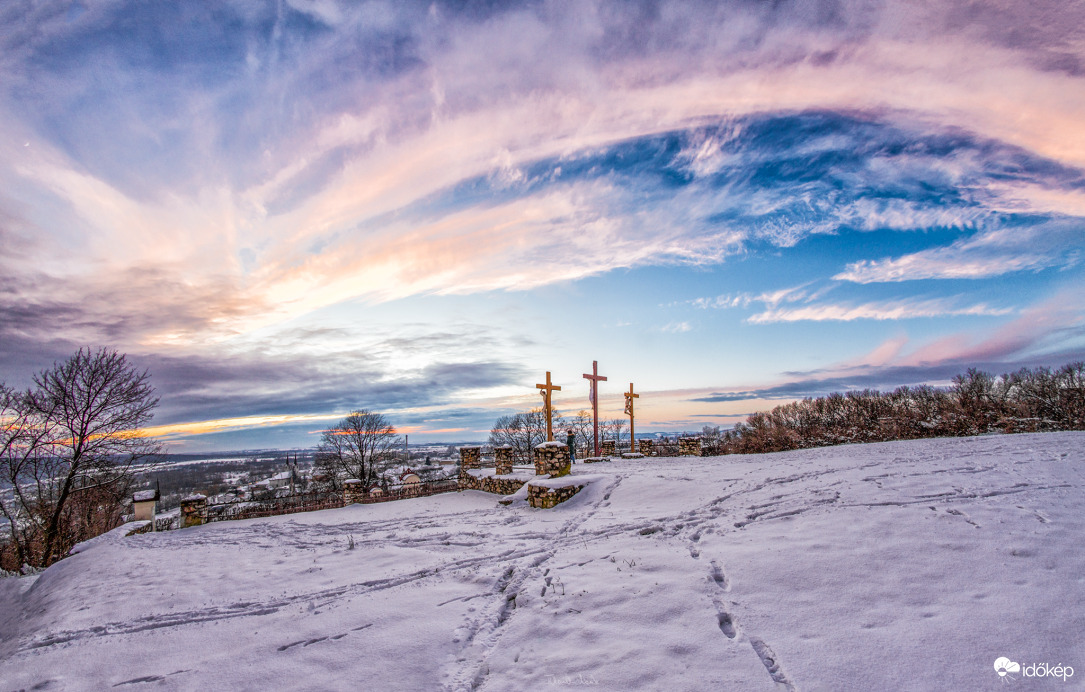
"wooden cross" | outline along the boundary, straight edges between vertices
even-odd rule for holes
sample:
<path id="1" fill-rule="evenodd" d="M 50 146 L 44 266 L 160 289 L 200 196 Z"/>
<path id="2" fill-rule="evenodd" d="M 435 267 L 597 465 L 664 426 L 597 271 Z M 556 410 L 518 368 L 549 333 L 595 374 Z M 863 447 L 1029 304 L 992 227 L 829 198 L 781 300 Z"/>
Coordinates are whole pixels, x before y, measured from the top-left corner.
<path id="1" fill-rule="evenodd" d="M 607 381 L 607 377 L 598 375 L 597 368 L 597 361 L 593 361 L 593 371 L 592 375 L 586 374 L 582 376 L 590 381 L 590 398 L 593 408 L 593 426 L 594 456 L 600 456 L 600 452 L 598 430 L 598 382 L 603 381 Z"/>
<path id="2" fill-rule="evenodd" d="M 543 390 L 544 408 L 546 418 L 547 432 L 547 442 L 553 442 L 552 425 L 552 412 L 551 397 L 553 391 L 560 391 L 562 387 L 551 384 L 551 372 L 546 371 L 546 384 L 535 384 L 538 389 Z"/>
<path id="3" fill-rule="evenodd" d="M 625 412 L 630 418 L 630 441 L 631 452 L 635 452 L 635 445 L 634 410 L 633 398 L 639 398 L 640 395 L 633 393 L 633 383 L 630 383 L 629 392 L 624 393 L 626 401 Z"/>

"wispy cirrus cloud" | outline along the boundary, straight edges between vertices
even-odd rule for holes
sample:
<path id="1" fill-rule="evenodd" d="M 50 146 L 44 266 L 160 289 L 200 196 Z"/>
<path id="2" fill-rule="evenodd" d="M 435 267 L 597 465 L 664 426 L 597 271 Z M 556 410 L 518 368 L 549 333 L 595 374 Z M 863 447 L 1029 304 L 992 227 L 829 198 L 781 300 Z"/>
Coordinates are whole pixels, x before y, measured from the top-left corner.
<path id="1" fill-rule="evenodd" d="M 987 230 L 948 246 L 929 249 L 892 259 L 865 260 L 848 265 L 845 271 L 833 276 L 835 280 L 859 283 L 892 282 L 928 279 L 978 279 L 1022 271 L 1035 271 L 1055 267 L 1063 267 L 1080 261 L 1085 224 L 1082 220 L 1055 219 L 1027 226 L 1013 225 Z"/>
<path id="2" fill-rule="evenodd" d="M 747 308 L 754 304 L 761 304 L 764 309 L 747 317 L 745 321 L 751 324 L 768 324 L 786 322 L 824 322 L 829 321 L 848 322 L 858 320 L 895 320 L 955 316 L 1002 316 L 1011 314 L 1016 310 L 1008 307 L 996 307 L 983 303 L 966 305 L 961 297 L 943 297 L 931 298 L 913 297 L 898 299 L 862 302 L 818 302 L 836 287 L 830 283 L 818 288 L 807 284 L 770 291 L 755 295 L 747 293 L 727 294 L 711 298 L 700 298 L 685 302 L 695 308 L 708 309 Z"/>
<path id="3" fill-rule="evenodd" d="M 659 328 L 660 331 L 664 333 L 676 334 L 689 332 L 693 330 L 693 326 L 687 321 L 681 321 L 679 322 L 675 322 L 669 323 Z"/>
<path id="4" fill-rule="evenodd" d="M 755 324 L 764 324 L 780 322 L 817 321 L 892 320 L 899 320 L 917 318 L 958 316 L 999 316 L 1012 314 L 1015 309 L 993 307 L 982 303 L 964 306 L 957 300 L 938 298 L 934 299 L 910 299 L 870 302 L 859 304 L 816 304 L 791 308 L 773 308 L 749 317 L 748 322 Z"/>
<path id="5" fill-rule="evenodd" d="M 880 137 L 858 138 L 844 130 L 774 129 L 796 161 L 824 163 L 804 176 L 776 152 L 760 165 L 788 183 L 788 196 L 759 193 L 735 180 L 733 170 L 751 170 L 749 113 L 814 109 L 868 110 L 906 127 L 929 122 L 968 128 L 1070 162 L 1082 145 L 1079 130 L 1055 124 L 1075 122 L 1081 107 L 1065 97 L 1074 78 L 1049 58 L 1050 43 L 1010 41 L 993 29 L 961 35 L 956 12 L 936 3 L 925 8 L 925 34 L 944 33 L 962 46 L 910 45 L 899 7 L 855 5 L 823 16 L 807 8 L 713 7 L 682 3 L 637 14 L 607 3 L 547 10 L 496 6 L 479 16 L 436 3 L 432 10 L 382 3 L 363 7 L 286 5 L 281 12 L 238 4 L 222 8 L 239 30 L 212 39 L 199 21 L 179 21 L 176 9 L 99 5 L 73 19 L 63 5 L 46 5 L 29 17 L 12 17 L 5 36 L 10 90 L 30 90 L 24 106 L 7 110 L 4 124 L 26 130 L 32 152 L 59 143 L 45 161 L 8 156 L 15 180 L 32 183 L 69 207 L 89 232 L 91 257 L 114 266 L 153 267 L 150 257 L 185 262 L 195 282 L 208 271 L 257 278 L 249 295 L 277 304 L 303 287 L 317 302 L 341 300 L 352 282 L 358 295 L 384 299 L 410 291 L 470 290 L 457 273 L 425 281 L 403 280 L 434 243 L 434 262 L 440 261 L 442 240 L 475 243 L 478 233 L 506 231 L 519 213 L 565 205 L 564 214 L 542 213 L 524 236 L 544 246 L 567 248 L 569 223 L 580 233 L 607 233 L 586 261 L 601 271 L 713 247 L 703 240 L 706 221 L 726 225 L 725 239 L 763 238 L 787 248 L 811 234 L 832 233 L 842 224 L 908 228 L 970 224 L 990 213 L 981 208 L 925 203 L 898 193 L 931 184 L 965 191 L 988 163 L 966 139 L 946 139 L 932 148 L 896 151 Z M 724 177 L 682 200 L 701 214 L 645 257 L 620 251 L 620 245 L 644 241 L 633 220 L 646 211 L 586 178 L 565 189 L 534 189 L 507 204 L 507 217 L 486 208 L 452 210 L 477 219 L 433 236 L 417 235 L 412 250 L 396 248 L 397 225 L 382 220 L 466 180 L 488 180 L 491 188 L 521 189 L 534 162 L 571 159 L 722 118 L 726 124 L 710 133 L 696 131 L 662 167 L 697 180 Z M 357 265 L 337 263 L 334 255 L 357 251 L 351 237 L 377 244 L 379 289 L 371 289 Z M 829 171 L 844 186 L 878 178 L 894 195 L 826 195 L 816 181 Z M 998 111 L 1006 89 L 1029 91 L 1012 100 L 1015 122 L 1032 117 L 1037 126 L 1003 137 Z M 115 19 L 128 11 L 142 31 L 134 45 L 115 42 Z M 489 266 L 514 266 L 506 245 L 496 245 L 481 262 Z M 119 154 L 104 130 L 80 123 L 107 122 L 131 144 Z M 998 90 L 980 75 L 1009 68 L 1027 73 L 1028 79 L 998 79 Z M 519 284 L 522 276 L 514 273 L 474 284 L 476 290 Z M 177 114 L 155 132 L 146 129 L 147 116 L 170 109 Z M 909 82 L 923 83 L 925 112 L 915 114 Z M 29 111 L 48 113 L 40 127 L 19 123 Z M 82 86 L 113 77 L 117 78 L 110 94 Z M 583 275 L 583 271 L 538 274 L 556 282 Z M 866 155 L 850 163 L 840 156 L 857 145 Z M 153 30 L 166 24 L 178 32 L 172 39 Z M 585 248 L 573 246 L 564 258 L 585 257 Z M 533 57 L 543 48 L 551 58 L 543 64 Z M 975 10 L 974 24 L 995 11 Z"/>
<path id="6" fill-rule="evenodd" d="M 754 294 L 746 292 L 719 295 L 715 297 L 703 297 L 690 300 L 684 303 L 700 309 L 718 309 L 745 308 L 754 303 L 760 303 L 770 307 L 774 307 L 782 303 L 789 303 L 814 300 L 833 288 L 829 286 L 814 290 L 808 283 L 798 286 L 790 287 Z"/>

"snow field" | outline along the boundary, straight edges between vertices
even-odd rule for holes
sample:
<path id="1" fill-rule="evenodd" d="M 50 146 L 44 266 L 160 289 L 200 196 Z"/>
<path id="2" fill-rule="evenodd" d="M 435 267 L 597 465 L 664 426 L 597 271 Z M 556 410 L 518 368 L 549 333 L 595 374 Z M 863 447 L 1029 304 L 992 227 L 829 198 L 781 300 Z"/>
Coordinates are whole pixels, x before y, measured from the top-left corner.
<path id="1" fill-rule="evenodd" d="M 637 690 L 999 690 L 994 660 L 1071 665 L 1080 672 L 1067 680 L 1016 678 L 1020 689 L 1072 690 L 1085 688 L 1085 495 L 1085 433 L 1055 433 L 857 445 L 768 455 L 618 461 L 573 468 L 593 480 L 569 501 L 551 510 L 533 510 L 520 500 L 501 507 L 496 496 L 474 491 L 134 536 L 106 535 L 36 577 L 0 580 L 0 692 L 22 689 L 120 689 L 481 690 L 568 689 Z"/>

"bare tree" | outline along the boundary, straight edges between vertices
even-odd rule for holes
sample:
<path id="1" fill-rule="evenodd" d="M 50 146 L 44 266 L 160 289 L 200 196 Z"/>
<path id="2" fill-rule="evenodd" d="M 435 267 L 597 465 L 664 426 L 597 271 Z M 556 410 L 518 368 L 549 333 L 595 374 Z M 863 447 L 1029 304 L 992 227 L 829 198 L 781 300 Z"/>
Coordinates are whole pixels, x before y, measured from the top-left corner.
<path id="1" fill-rule="evenodd" d="M 146 371 L 136 371 L 122 354 L 106 349 L 80 349 L 74 356 L 34 376 L 35 389 L 17 396 L 4 388 L 3 470 L 6 481 L 12 484 L 12 499 L 3 510 L 12 526 L 11 533 L 19 536 L 16 551 L 21 562 L 44 567 L 63 557 L 74 544 L 117 526 L 139 462 L 153 461 L 162 450 L 160 443 L 139 433 L 151 419 L 158 402 Z"/>
<path id="2" fill-rule="evenodd" d="M 628 432 L 628 420 L 623 418 L 615 418 L 610 420 L 600 421 L 600 439 L 605 440 L 607 439 L 616 441 L 616 447 L 620 448 L 622 436 Z"/>
<path id="3" fill-rule="evenodd" d="M 520 463 L 531 463 L 534 447 L 546 441 L 546 423 L 544 409 L 536 408 L 529 411 L 500 417 L 495 422 L 488 441 L 494 447 L 507 445 L 512 447 L 514 456 Z M 562 418 L 554 411 L 553 428 L 560 431 L 564 423 Z"/>
<path id="4" fill-rule="evenodd" d="M 316 465 L 332 477 L 344 472 L 348 478 L 355 478 L 369 484 L 377 479 L 380 464 L 388 458 L 399 445 L 399 439 L 394 428 L 382 414 L 360 409 L 352 412 L 332 428 L 324 431 L 317 451 Z"/>
<path id="5" fill-rule="evenodd" d="M 8 567 L 17 568 L 25 564 L 38 562 L 31 556 L 35 546 L 39 547 L 43 526 L 40 520 L 41 499 L 32 480 L 34 476 L 34 464 L 51 431 L 44 421 L 36 418 L 28 405 L 29 394 L 15 392 L 0 383 L 0 471 L 4 488 L 0 493 L 0 512 L 7 524 L 8 541 L 0 543 L 0 568 Z"/>

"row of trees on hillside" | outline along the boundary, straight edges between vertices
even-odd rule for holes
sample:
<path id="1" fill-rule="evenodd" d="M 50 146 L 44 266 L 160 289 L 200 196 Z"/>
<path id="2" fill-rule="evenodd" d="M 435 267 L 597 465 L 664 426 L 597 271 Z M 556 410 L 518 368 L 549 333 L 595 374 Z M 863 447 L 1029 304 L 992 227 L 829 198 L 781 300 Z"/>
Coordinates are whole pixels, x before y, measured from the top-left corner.
<path id="1" fill-rule="evenodd" d="M 0 517 L 5 539 L 0 539 L 0 569 L 15 570 L 24 566 L 45 567 L 64 556 L 75 544 L 118 526 L 138 466 L 154 460 L 161 451 L 159 442 L 136 433 L 149 422 L 158 403 L 146 371 L 138 371 L 117 351 L 82 349 L 67 360 L 34 376 L 32 388 L 18 392 L 0 383 Z"/>
<path id="2" fill-rule="evenodd" d="M 1024 369 L 997 377 L 973 368 L 956 376 L 948 389 L 929 386 L 901 387 L 887 394 L 870 389 L 801 400 L 751 415 L 745 421 L 719 437 L 718 453 L 759 453 L 850 443 L 982 434 L 995 431 L 1010 433 L 1085 429 L 1085 363 L 1075 362 L 1054 370 L 1048 368 Z"/>
<path id="3" fill-rule="evenodd" d="M 527 463 L 532 460 L 534 447 L 546 441 L 546 424 L 545 413 L 542 408 L 536 408 L 528 411 L 499 417 L 494 423 L 487 442 L 494 447 L 507 445 L 512 447 L 514 458 L 521 463 Z M 565 417 L 554 411 L 552 421 L 552 428 L 556 440 L 565 442 L 568 430 L 572 430 L 577 448 L 583 450 L 591 449 L 594 445 L 591 413 L 586 410 L 580 410 L 574 415 Z M 600 441 L 607 439 L 619 440 L 623 434 L 628 434 L 628 422 L 621 417 L 599 422 Z"/>

